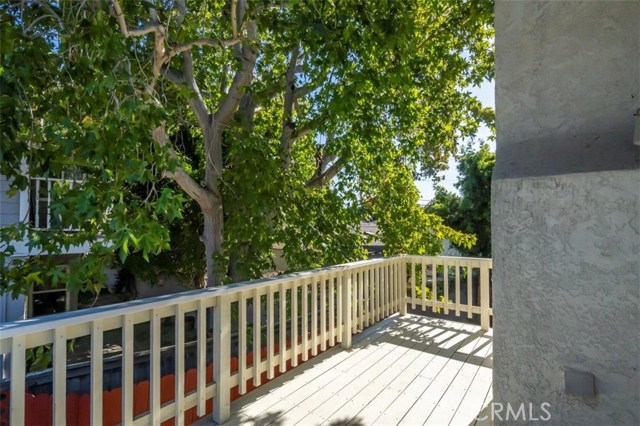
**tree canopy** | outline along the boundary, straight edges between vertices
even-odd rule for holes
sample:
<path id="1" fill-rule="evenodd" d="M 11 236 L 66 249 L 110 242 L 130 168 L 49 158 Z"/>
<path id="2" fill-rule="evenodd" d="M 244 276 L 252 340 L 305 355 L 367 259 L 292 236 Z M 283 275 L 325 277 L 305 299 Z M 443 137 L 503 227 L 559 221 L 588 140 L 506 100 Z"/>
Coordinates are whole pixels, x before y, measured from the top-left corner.
<path id="1" fill-rule="evenodd" d="M 2 158 L 0 173 L 10 178 L 13 193 L 28 188 L 28 176 L 52 176 L 69 169 L 82 171 L 83 181 L 72 188 L 60 182 L 52 193 L 51 212 L 60 219 L 57 225 L 43 230 L 21 223 L 0 229 L 1 265 L 16 251 L 12 241 L 24 240 L 36 254 L 54 254 L 74 244 L 88 244 L 89 254 L 73 261 L 69 273 L 49 263 L 46 256 L 36 256 L 3 269 L 3 291 L 23 292 L 26 284 L 47 278 L 64 279 L 71 287 L 83 290 L 99 286 L 105 265 L 117 257 L 122 263 L 134 251 L 149 259 L 173 247 L 189 251 L 178 235 L 199 233 L 204 255 L 209 285 L 260 275 L 270 264 L 273 244 L 282 244 L 289 266 L 298 269 L 362 258 L 363 254 L 359 223 L 367 214 L 376 217 L 387 252 L 437 253 L 444 237 L 464 247 L 474 239 L 445 225 L 441 218 L 418 207 L 414 179 L 441 171 L 461 140 L 475 133 L 480 123 L 492 121 L 492 111 L 483 107 L 466 89 L 493 76 L 492 1 L 308 1 L 188 0 L 124 1 L 11 1 L 2 5 L 0 91 Z"/>
<path id="2" fill-rule="evenodd" d="M 491 257 L 491 185 L 492 173 L 495 162 L 495 153 L 490 152 L 487 145 L 483 143 L 477 151 L 468 146 L 460 157 L 457 169 L 459 174 L 455 187 L 459 190 L 460 195 L 446 190 L 441 186 L 436 187 L 436 194 L 433 200 L 426 206 L 426 211 L 439 216 L 443 218 L 445 224 L 463 233 L 476 235 L 476 243 L 470 247 L 453 242 L 454 246 L 463 254 L 482 257 Z"/>

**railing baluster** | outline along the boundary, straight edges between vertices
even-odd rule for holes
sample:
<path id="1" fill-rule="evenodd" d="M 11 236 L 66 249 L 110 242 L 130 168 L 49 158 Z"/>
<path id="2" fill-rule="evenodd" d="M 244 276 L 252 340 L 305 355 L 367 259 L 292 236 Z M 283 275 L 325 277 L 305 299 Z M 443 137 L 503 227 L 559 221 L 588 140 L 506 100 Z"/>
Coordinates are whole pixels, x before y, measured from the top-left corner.
<path id="1" fill-rule="evenodd" d="M 91 322 L 91 374 L 90 378 L 91 386 L 91 405 L 90 409 L 91 419 L 91 424 L 97 425 L 103 423 L 103 415 L 102 411 L 103 399 L 103 329 L 101 320 L 97 320 Z"/>
<path id="2" fill-rule="evenodd" d="M 426 264 L 424 260 L 422 260 L 421 263 L 421 287 L 422 295 L 421 293 L 422 299 L 422 310 L 425 311 L 426 309 Z"/>
<path id="3" fill-rule="evenodd" d="M 256 387 L 261 386 L 261 373 L 260 369 L 261 357 L 261 297 L 259 294 L 259 289 L 255 288 L 253 294 L 253 370 L 253 382 Z"/>
<path id="4" fill-rule="evenodd" d="M 341 278 L 342 310 L 341 308 L 342 324 L 342 336 L 341 347 L 347 349 L 351 348 L 352 342 L 352 274 L 347 270 Z"/>
<path id="5" fill-rule="evenodd" d="M 473 291 L 472 282 L 473 268 L 468 264 L 466 269 L 467 273 L 467 315 L 468 319 L 473 319 Z"/>
<path id="6" fill-rule="evenodd" d="M 416 294 L 416 266 L 415 262 L 411 261 L 410 263 L 411 267 L 411 308 L 414 309 L 416 308 L 416 302 L 415 304 Z"/>
<path id="7" fill-rule="evenodd" d="M 330 326 L 329 331 L 329 343 L 332 348 L 336 344 L 336 336 L 335 310 L 336 306 L 335 293 L 335 274 L 331 273 L 328 280 L 329 286 L 328 291 L 329 299 L 328 303 L 329 313 L 329 322 Z"/>
<path id="8" fill-rule="evenodd" d="M 359 317 L 358 322 L 359 326 L 359 330 L 364 330 L 364 311 L 365 313 L 364 306 L 364 271 L 362 268 L 358 273 L 358 305 Z"/>
<path id="9" fill-rule="evenodd" d="M 357 271 L 352 271 L 349 275 L 351 279 L 350 283 L 351 291 L 351 301 L 350 299 L 351 307 L 351 322 L 352 326 L 351 330 L 353 335 L 357 334 L 358 330 L 358 315 L 357 308 L 358 310 L 357 291 L 358 275 Z"/>
<path id="10" fill-rule="evenodd" d="M 287 325 L 286 310 L 287 302 L 285 282 L 280 283 L 279 322 L 279 369 L 280 373 L 284 373 L 286 370 L 286 339 Z"/>
<path id="11" fill-rule="evenodd" d="M 481 326 L 482 330 L 488 331 L 490 327 L 490 315 L 489 311 L 490 307 L 490 294 L 489 271 L 489 267 L 487 262 L 481 264 L 480 273 L 480 294 L 481 316 Z"/>
<path id="12" fill-rule="evenodd" d="M 444 259 L 443 266 L 444 291 L 444 314 L 448 316 L 449 310 L 449 265 L 446 259 L 445 261 Z"/>
<path id="13" fill-rule="evenodd" d="M 371 315 L 372 311 L 371 307 L 370 286 L 369 268 L 366 268 L 363 273 L 364 275 L 364 292 L 365 298 L 364 305 L 366 313 L 365 320 L 365 325 L 368 327 L 372 325 L 372 320 Z"/>
<path id="14" fill-rule="evenodd" d="M 53 330 L 53 409 L 53 424 L 58 425 L 66 424 L 66 374 L 67 352 L 66 328 L 57 328 Z"/>
<path id="15" fill-rule="evenodd" d="M 291 287 L 291 332 L 292 356 L 291 363 L 292 367 L 296 367 L 298 364 L 298 284 L 299 280 L 293 280 Z"/>
<path id="16" fill-rule="evenodd" d="M 455 308 L 456 316 L 460 316 L 460 264 L 459 260 L 455 260 L 455 295 L 456 299 Z"/>
<path id="17" fill-rule="evenodd" d="M 185 314 L 183 305 L 177 303 L 175 310 L 175 320 L 174 324 L 175 340 L 175 411 L 175 424 L 178 426 L 184 425 L 184 392 L 185 348 Z"/>
<path id="18" fill-rule="evenodd" d="M 371 323 L 374 324 L 377 322 L 377 309 L 376 302 L 377 304 L 376 291 L 376 279 L 375 268 L 370 268 L 369 270 L 370 290 L 371 294 L 370 295 L 370 307 Z"/>
<path id="19" fill-rule="evenodd" d="M 344 275 L 344 271 L 340 271 L 336 277 L 336 282 L 337 286 L 336 291 L 337 307 L 336 305 L 337 313 L 337 324 L 338 328 L 337 341 L 338 343 L 342 343 L 342 339 L 344 334 L 344 327 L 343 318 L 345 299 L 343 298 L 344 294 L 343 287 L 344 289 L 343 279 Z"/>
<path id="20" fill-rule="evenodd" d="M 376 322 L 380 321 L 384 316 L 382 312 L 382 284 L 381 286 L 382 278 L 382 274 L 379 272 L 381 271 L 379 267 L 374 267 L 373 270 L 375 278 L 376 284 Z"/>
<path id="21" fill-rule="evenodd" d="M 309 327 L 308 323 L 309 319 L 308 304 L 308 285 L 306 281 L 304 281 L 301 287 L 302 309 L 302 318 L 301 322 L 302 326 L 302 361 L 304 362 L 308 360 L 309 348 Z"/>
<path id="22" fill-rule="evenodd" d="M 238 343 L 239 351 L 238 356 L 239 364 L 238 368 L 239 380 L 239 392 L 242 396 L 247 392 L 246 388 L 247 376 L 247 299 L 246 294 L 244 292 L 240 294 L 238 305 L 239 323 L 238 327 L 239 337 Z"/>
<path id="23" fill-rule="evenodd" d="M 133 319 L 131 315 L 125 314 L 122 318 L 122 380 L 122 424 L 128 425 L 132 423 L 133 419 L 133 369 L 134 341 L 135 343 L 134 332 Z"/>
<path id="24" fill-rule="evenodd" d="M 316 356 L 318 352 L 318 282 L 317 278 L 313 278 L 311 285 L 311 323 L 312 343 L 311 352 L 312 356 Z"/>
<path id="25" fill-rule="evenodd" d="M 400 272 L 399 276 L 400 290 L 400 315 L 406 315 L 407 313 L 407 266 L 411 260 L 404 257 L 399 260 Z"/>
<path id="26" fill-rule="evenodd" d="M 152 423 L 155 426 L 159 426 L 161 422 L 160 414 L 161 406 L 160 392 L 161 380 L 161 320 L 159 312 L 156 309 L 152 310 L 151 323 L 151 346 L 150 361 L 151 365 L 150 384 L 150 411 Z"/>
<path id="27" fill-rule="evenodd" d="M 267 317 L 267 379 L 272 380 L 274 377 L 274 357 L 275 335 L 275 323 L 274 319 L 275 315 L 275 296 L 273 287 L 271 285 L 268 289 L 268 297 L 266 309 Z"/>
<path id="28" fill-rule="evenodd" d="M 216 384 L 216 390 L 214 398 L 213 411 L 213 420 L 218 424 L 222 424 L 228 420 L 230 416 L 230 341 L 231 328 L 229 319 L 231 314 L 230 306 L 231 302 L 227 295 L 217 296 L 217 304 L 214 308 L 214 321 L 213 325 L 214 347 L 213 355 L 214 373 L 214 380 Z"/>
<path id="29" fill-rule="evenodd" d="M 434 314 L 437 310 L 437 305 L 436 305 L 438 297 L 437 294 L 437 267 L 435 261 L 436 260 L 433 260 L 431 265 L 432 273 L 432 311 Z"/>
<path id="30" fill-rule="evenodd" d="M 320 311 L 321 317 L 320 321 L 321 327 L 321 351 L 325 351 L 327 347 L 326 345 L 327 339 L 327 288 L 326 290 L 327 282 L 327 278 L 324 274 L 320 278 Z"/>
<path id="31" fill-rule="evenodd" d="M 25 351 L 26 347 L 24 334 L 12 338 L 11 345 L 11 357 L 10 410 L 10 425 L 21 425 L 25 424 L 25 382 L 26 362 Z"/>
<path id="32" fill-rule="evenodd" d="M 204 303 L 205 300 L 202 298 L 198 300 L 197 321 L 197 372 L 197 415 L 201 417 L 206 415 L 206 395 L 205 391 L 206 387 L 206 309 Z"/>

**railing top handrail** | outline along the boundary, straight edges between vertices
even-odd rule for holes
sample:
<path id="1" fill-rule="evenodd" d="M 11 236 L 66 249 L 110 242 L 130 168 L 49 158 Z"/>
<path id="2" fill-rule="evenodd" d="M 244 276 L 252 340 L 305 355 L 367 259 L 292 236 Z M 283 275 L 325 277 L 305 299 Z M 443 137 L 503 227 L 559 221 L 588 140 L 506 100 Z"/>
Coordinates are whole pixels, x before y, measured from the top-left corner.
<path id="1" fill-rule="evenodd" d="M 405 254 L 383 258 L 363 260 L 354 262 L 287 274 L 279 276 L 240 282 L 218 287 L 199 289 L 148 298 L 115 304 L 56 314 L 24 320 L 9 322 L 0 324 L 0 340 L 33 333 L 114 317 L 119 315 L 132 314 L 153 309 L 196 301 L 202 298 L 207 298 L 233 294 L 278 284 L 292 280 L 303 279 L 330 272 L 335 272 L 356 269 L 363 266 L 371 266 L 400 258 L 408 257 Z"/>
<path id="2" fill-rule="evenodd" d="M 422 255 L 408 255 L 407 257 L 413 259 L 418 258 L 441 259 L 450 260 L 454 260 L 466 262 L 492 263 L 492 258 L 471 257 L 461 256 L 444 256 Z"/>

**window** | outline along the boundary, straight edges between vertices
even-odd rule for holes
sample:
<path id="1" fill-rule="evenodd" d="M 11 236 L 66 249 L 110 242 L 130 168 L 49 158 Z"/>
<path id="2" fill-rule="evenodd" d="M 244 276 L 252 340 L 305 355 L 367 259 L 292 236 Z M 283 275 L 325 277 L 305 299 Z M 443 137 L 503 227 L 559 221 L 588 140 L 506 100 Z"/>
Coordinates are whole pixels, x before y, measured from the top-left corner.
<path id="1" fill-rule="evenodd" d="M 55 286 L 48 280 L 41 284 L 36 284 L 31 287 L 28 297 L 28 318 L 53 314 L 77 309 L 77 294 L 73 292 L 68 291 L 65 283 L 61 282 Z"/>
<path id="2" fill-rule="evenodd" d="M 66 185 L 72 190 L 76 185 L 82 181 L 83 177 L 82 173 L 76 170 L 62 172 L 60 176 L 48 177 L 38 177 L 30 179 L 29 196 L 29 222 L 32 227 L 40 229 L 44 229 L 60 227 L 63 219 L 55 215 L 50 210 L 52 193 L 54 185 Z"/>

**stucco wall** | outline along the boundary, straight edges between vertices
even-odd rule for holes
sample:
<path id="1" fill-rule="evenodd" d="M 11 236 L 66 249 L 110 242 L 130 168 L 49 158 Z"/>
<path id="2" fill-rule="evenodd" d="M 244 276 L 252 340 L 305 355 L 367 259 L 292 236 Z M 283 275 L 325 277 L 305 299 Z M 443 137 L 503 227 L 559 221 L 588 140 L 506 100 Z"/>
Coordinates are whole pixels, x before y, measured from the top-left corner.
<path id="1" fill-rule="evenodd" d="M 633 145 L 634 114 L 640 103 L 640 1 L 498 1 L 496 5 L 496 67 L 497 159 L 492 186 L 492 224 L 494 327 L 494 402 L 513 405 L 550 403 L 551 419 L 545 424 L 640 424 L 640 147 Z M 567 368 L 594 374 L 596 396 L 592 398 L 569 396 L 564 382 Z M 495 423 L 513 424 L 496 418 Z"/>
<path id="2" fill-rule="evenodd" d="M 550 403 L 553 424 L 638 424 L 640 405 L 640 367 L 639 286 L 640 220 L 638 204 L 638 187 L 640 172 L 617 171 L 494 182 L 493 228 L 494 282 L 494 401 L 518 405 L 522 402 Z M 564 393 L 564 370 L 566 366 L 595 374 L 597 395 L 595 399 L 571 398 Z"/>

